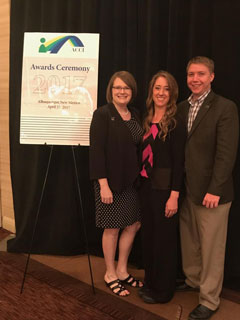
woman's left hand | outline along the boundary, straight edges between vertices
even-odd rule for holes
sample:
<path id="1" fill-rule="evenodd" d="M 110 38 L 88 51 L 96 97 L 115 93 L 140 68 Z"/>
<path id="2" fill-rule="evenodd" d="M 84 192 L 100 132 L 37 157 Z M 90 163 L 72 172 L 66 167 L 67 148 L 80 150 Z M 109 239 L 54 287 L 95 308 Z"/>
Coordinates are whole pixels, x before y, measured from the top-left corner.
<path id="1" fill-rule="evenodd" d="M 178 200 L 179 192 L 175 191 L 172 191 L 169 198 L 166 203 L 165 210 L 165 217 L 169 218 L 173 216 L 173 215 L 177 213 L 178 207 Z"/>

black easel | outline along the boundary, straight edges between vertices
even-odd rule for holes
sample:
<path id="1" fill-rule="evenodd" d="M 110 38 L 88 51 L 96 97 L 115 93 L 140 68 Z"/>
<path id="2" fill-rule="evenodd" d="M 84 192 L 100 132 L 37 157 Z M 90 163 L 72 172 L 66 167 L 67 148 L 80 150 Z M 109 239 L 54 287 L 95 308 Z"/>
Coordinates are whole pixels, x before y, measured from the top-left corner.
<path id="1" fill-rule="evenodd" d="M 51 161 L 53 149 L 53 145 L 51 145 L 51 148 L 48 161 L 45 177 L 43 185 L 40 199 L 36 216 L 31 240 L 27 260 L 25 267 L 20 293 L 22 294 L 24 287 L 24 285 L 28 268 L 30 257 L 32 250 L 33 242 L 36 230 L 38 220 L 42 201 L 45 189 L 46 183 L 48 177 L 49 169 Z M 79 198 L 81 214 L 85 239 L 86 243 L 86 251 L 87 251 L 89 267 L 91 279 L 92 289 L 94 294 L 95 294 L 95 290 L 92 271 L 91 263 L 90 258 L 88 242 L 86 229 L 83 210 L 81 191 L 79 181 L 75 155 L 74 151 L 74 147 L 72 145 L 72 152 L 74 165 L 77 184 Z"/>

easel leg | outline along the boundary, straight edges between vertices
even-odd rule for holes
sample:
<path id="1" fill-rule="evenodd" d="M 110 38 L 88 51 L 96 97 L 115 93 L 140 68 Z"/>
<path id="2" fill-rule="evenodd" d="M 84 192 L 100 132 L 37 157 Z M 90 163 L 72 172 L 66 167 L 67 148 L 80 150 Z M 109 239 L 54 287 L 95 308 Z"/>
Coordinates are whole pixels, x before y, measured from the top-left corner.
<path id="1" fill-rule="evenodd" d="M 78 173 L 76 162 L 75 154 L 74 152 L 74 148 L 72 145 L 72 151 L 74 163 L 76 176 L 77 185 L 79 198 L 81 214 L 83 226 L 83 228 L 86 244 L 86 248 L 88 259 L 90 273 L 92 286 L 93 292 L 95 295 L 95 290 L 93 278 L 91 263 L 90 259 L 88 241 L 85 222 L 83 211 L 83 207 L 81 193 L 80 186 L 79 182 Z"/>
<path id="2" fill-rule="evenodd" d="M 24 287 L 25 280 L 29 263 L 34 238 L 37 224 L 42 201 L 45 188 L 48 175 L 52 155 L 53 147 L 52 145 L 51 148 L 48 163 L 47 168 L 43 185 L 40 199 L 36 216 L 35 221 L 32 237 L 29 250 L 26 264 L 24 274 L 22 283 L 20 293 L 22 294 Z"/>

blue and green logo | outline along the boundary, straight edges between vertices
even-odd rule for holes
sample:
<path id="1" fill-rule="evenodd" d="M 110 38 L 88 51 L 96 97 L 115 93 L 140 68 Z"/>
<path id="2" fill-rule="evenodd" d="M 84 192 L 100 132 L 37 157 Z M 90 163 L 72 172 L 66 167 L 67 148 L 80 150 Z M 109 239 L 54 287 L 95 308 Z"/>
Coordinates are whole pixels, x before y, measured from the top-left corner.
<path id="1" fill-rule="evenodd" d="M 71 36 L 61 36 L 53 39 L 46 42 L 46 40 L 45 38 L 41 38 L 40 40 L 42 44 L 41 44 L 39 48 L 39 52 L 44 53 L 48 52 L 48 51 L 52 54 L 56 54 L 67 41 L 73 48 L 84 48 L 84 46 L 82 42 L 78 37 L 69 35 Z"/>

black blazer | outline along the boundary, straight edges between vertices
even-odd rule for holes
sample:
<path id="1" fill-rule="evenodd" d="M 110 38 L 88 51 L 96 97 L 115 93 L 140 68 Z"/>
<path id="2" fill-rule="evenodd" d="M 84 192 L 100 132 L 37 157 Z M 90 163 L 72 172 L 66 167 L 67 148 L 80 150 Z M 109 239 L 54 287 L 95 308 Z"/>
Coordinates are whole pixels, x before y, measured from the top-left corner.
<path id="1" fill-rule="evenodd" d="M 111 190 L 119 192 L 134 182 L 138 175 L 140 170 L 139 166 L 138 151 L 137 147 L 134 143 L 131 133 L 127 127 L 113 104 L 108 104 L 95 110 L 90 128 L 90 179 L 95 180 L 102 178 L 107 178 Z M 135 109 L 129 108 L 132 115 L 140 124 L 139 118 Z"/>
<path id="2" fill-rule="evenodd" d="M 165 142 L 157 136 L 155 140 L 152 139 L 152 137 L 147 138 L 143 143 L 143 149 L 149 145 L 150 143 L 153 154 L 153 166 L 152 169 L 146 160 L 147 165 L 152 188 L 159 190 L 169 190 L 180 191 L 182 188 L 184 172 L 184 157 L 185 143 L 187 134 L 185 125 L 182 120 L 176 117 L 176 126 L 173 130 L 169 130 Z"/>
<path id="3" fill-rule="evenodd" d="M 220 196 L 220 204 L 229 202 L 233 200 L 233 189 L 232 172 L 236 156 L 238 141 L 238 133 L 239 129 L 238 114 L 237 108 L 234 102 L 220 96 L 211 91 L 202 105 L 199 111 L 187 138 L 185 150 L 185 162 L 186 182 L 189 194 L 195 204 L 201 205 L 205 194 L 209 193 Z M 189 106 L 189 102 L 186 100 L 178 105 L 178 111 L 184 118 L 187 125 Z"/>

